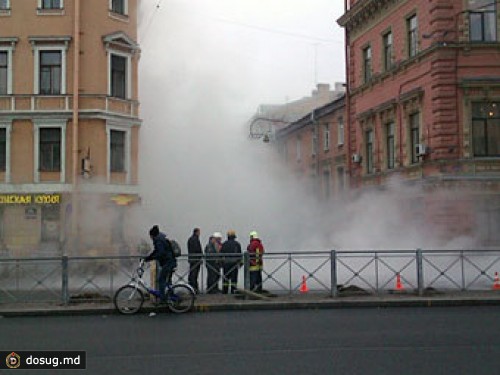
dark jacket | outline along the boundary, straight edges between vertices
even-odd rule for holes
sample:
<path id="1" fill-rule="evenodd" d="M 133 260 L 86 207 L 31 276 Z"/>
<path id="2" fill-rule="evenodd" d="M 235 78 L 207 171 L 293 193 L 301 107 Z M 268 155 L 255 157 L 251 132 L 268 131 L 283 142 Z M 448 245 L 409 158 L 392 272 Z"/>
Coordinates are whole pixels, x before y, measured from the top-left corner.
<path id="1" fill-rule="evenodd" d="M 209 241 L 205 247 L 205 253 L 207 265 L 207 268 L 211 268 L 215 267 L 220 266 L 220 259 L 218 247 L 219 245 L 210 241 Z"/>
<path id="2" fill-rule="evenodd" d="M 165 234 L 160 232 L 157 236 L 153 238 L 153 245 L 154 249 L 150 255 L 145 258 L 146 261 L 157 260 L 161 267 L 167 266 L 172 269 L 177 266 L 177 262 L 172 249 L 170 242 L 167 238 Z"/>
<path id="3" fill-rule="evenodd" d="M 202 248 L 199 236 L 198 236 L 194 234 L 188 239 L 187 245 L 188 249 L 188 258 L 189 262 L 198 262 L 201 260 L 202 256 Z"/>
<path id="4" fill-rule="evenodd" d="M 235 237 L 230 236 L 227 241 L 224 242 L 220 251 L 223 256 L 224 262 L 227 264 L 231 264 L 240 263 L 242 260 L 241 255 L 236 255 L 241 253 L 241 247 L 240 242 L 236 241 Z M 233 255 L 224 255 L 226 254 L 235 254 Z"/>

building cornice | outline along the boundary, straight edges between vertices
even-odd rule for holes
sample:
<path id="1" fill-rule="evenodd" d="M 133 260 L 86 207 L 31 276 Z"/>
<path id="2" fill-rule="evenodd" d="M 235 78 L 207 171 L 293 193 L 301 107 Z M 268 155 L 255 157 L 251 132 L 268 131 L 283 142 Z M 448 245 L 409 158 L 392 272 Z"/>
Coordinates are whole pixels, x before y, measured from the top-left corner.
<path id="1" fill-rule="evenodd" d="M 345 27 L 349 32 L 356 28 L 360 26 L 366 25 L 369 20 L 373 19 L 373 15 L 386 10 L 387 7 L 395 3 L 397 3 L 401 0 L 361 0 L 356 2 L 353 7 L 337 20 L 337 22 L 341 27 Z"/>

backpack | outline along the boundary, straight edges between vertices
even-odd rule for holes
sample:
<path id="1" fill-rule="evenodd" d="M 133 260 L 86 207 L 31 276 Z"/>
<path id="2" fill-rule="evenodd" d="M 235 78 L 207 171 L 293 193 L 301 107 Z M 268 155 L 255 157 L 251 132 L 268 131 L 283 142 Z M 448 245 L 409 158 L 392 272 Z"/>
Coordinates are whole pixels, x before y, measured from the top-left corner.
<path id="1" fill-rule="evenodd" d="M 174 256 L 176 258 L 180 256 L 182 252 L 181 253 L 181 248 L 177 241 L 170 239 L 170 241 Z"/>

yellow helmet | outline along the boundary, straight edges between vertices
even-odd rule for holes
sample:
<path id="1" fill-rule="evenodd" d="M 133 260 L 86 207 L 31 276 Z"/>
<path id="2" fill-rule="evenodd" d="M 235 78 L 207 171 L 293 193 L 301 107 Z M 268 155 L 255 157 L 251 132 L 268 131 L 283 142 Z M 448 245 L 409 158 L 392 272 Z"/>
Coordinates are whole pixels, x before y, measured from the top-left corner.
<path id="1" fill-rule="evenodd" d="M 230 236 L 236 236 L 236 232 L 233 230 L 228 230 L 227 233 L 228 238 Z"/>
<path id="2" fill-rule="evenodd" d="M 249 235 L 251 238 L 259 238 L 258 233 L 255 231 L 251 231 Z"/>

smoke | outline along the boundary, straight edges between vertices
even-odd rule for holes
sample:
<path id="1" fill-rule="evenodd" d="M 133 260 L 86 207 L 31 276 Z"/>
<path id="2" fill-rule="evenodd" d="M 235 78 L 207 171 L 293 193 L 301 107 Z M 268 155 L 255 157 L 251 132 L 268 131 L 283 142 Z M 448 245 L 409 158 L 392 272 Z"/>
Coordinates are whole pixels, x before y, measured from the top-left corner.
<path id="1" fill-rule="evenodd" d="M 268 49 L 254 50 L 243 47 L 248 30 L 239 35 L 221 33 L 221 24 L 206 21 L 207 2 L 199 2 L 199 9 L 180 1 L 165 1 L 166 11 L 161 14 L 161 23 L 142 7 L 140 16 L 143 33 L 140 81 L 141 116 L 144 120 L 140 135 L 140 177 L 142 205 L 133 213 L 137 236 L 145 238 L 150 227 L 156 223 L 169 236 L 184 244 L 194 227 L 201 227 L 203 243 L 215 231 L 235 230 L 240 241 L 246 246 L 249 231 L 257 230 L 269 251 L 352 249 L 414 249 L 418 247 L 442 247 L 447 245 L 432 236 L 428 228 L 412 219 L 407 207 L 400 204 L 408 196 L 420 193 L 395 181 L 386 191 L 369 193 L 356 197 L 348 195 L 327 203 L 316 198 L 312 186 L 296 181 L 271 145 L 249 140 L 245 125 L 259 104 L 269 99 L 280 83 L 285 86 L 296 79 L 292 72 L 294 61 L 286 69 L 267 65 L 265 72 L 257 62 Z M 262 80 L 269 74 L 273 75 L 273 81 Z M 468 243 L 467 238 L 453 245 Z M 312 85 L 300 95 L 307 93 Z"/>

